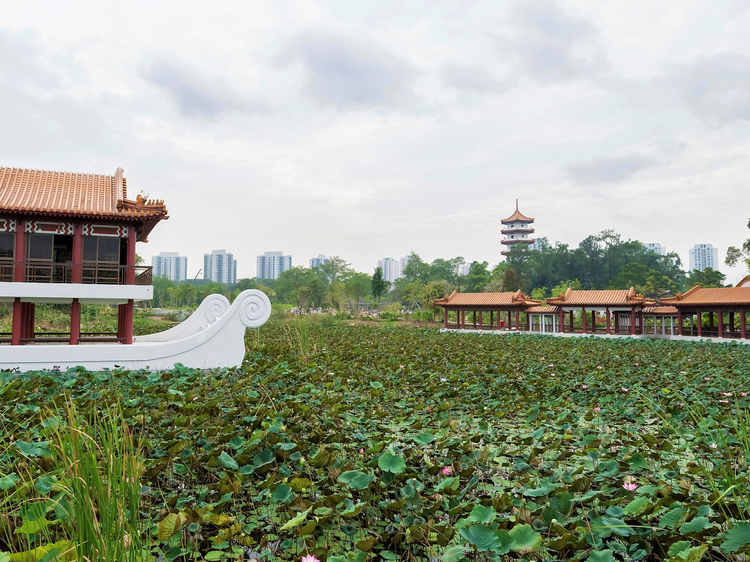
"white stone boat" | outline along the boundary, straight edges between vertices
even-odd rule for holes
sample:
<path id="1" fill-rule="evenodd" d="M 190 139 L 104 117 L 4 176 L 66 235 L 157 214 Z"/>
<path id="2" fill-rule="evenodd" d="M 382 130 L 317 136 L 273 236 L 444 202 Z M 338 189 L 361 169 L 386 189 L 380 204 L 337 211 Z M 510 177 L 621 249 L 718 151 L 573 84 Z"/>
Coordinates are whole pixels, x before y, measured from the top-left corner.
<path id="1" fill-rule="evenodd" d="M 266 294 L 256 290 L 245 290 L 230 304 L 224 296 L 210 295 L 192 315 L 181 324 L 161 333 L 135 337 L 132 344 L 126 345 L 111 344 L 71 345 L 40 344 L 0 347 L 0 369 L 10 369 L 22 372 L 58 368 L 62 370 L 78 366 L 94 371 L 116 368 L 158 370 L 172 369 L 178 363 L 188 367 L 205 369 L 240 366 L 245 356 L 245 328 L 262 326 L 268 319 L 271 312 L 271 306 Z"/>

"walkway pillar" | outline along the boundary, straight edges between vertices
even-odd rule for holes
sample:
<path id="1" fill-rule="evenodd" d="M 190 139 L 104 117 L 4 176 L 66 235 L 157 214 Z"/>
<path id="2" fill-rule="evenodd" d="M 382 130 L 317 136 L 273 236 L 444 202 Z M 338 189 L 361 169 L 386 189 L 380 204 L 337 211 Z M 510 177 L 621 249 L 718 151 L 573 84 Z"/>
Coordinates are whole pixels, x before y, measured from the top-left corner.
<path id="1" fill-rule="evenodd" d="M 559 314 L 559 327 L 560 333 L 565 333 L 564 318 L 564 312 L 561 307 Z"/>
<path id="2" fill-rule="evenodd" d="M 499 331 L 501 328 L 501 312 L 499 309 L 497 312 L 496 322 L 496 326 Z"/>
<path id="3" fill-rule="evenodd" d="M 482 330 L 483 328 L 483 312 L 481 309 L 479 312 L 479 327 L 478 325 L 479 330 Z"/>
<path id="4" fill-rule="evenodd" d="M 587 324 L 586 311 L 585 307 L 582 307 L 582 332 L 584 335 L 587 331 Z"/>
<path id="5" fill-rule="evenodd" d="M 723 313 L 720 309 L 717 313 L 717 321 L 718 337 L 721 338 L 723 337 Z"/>
<path id="6" fill-rule="evenodd" d="M 696 314 L 697 333 L 698 337 L 702 337 L 702 313 L 700 309 L 697 309 Z"/>
<path id="7" fill-rule="evenodd" d="M 494 311 L 492 310 L 490 310 L 490 324 L 489 322 L 491 329 L 494 325 Z"/>
<path id="8" fill-rule="evenodd" d="M 70 345 L 78 345 L 80 336 L 81 308 L 80 299 L 74 298 L 71 304 L 70 338 Z"/>
<path id="9" fill-rule="evenodd" d="M 607 306 L 605 311 L 606 321 L 606 334 L 611 334 L 611 328 L 610 311 L 608 307 Z"/>
<path id="10" fill-rule="evenodd" d="M 472 325 L 473 329 L 476 329 L 477 325 L 477 311 L 475 310 L 473 310 Z"/>
<path id="11" fill-rule="evenodd" d="M 635 335 L 636 334 L 635 327 L 635 318 L 636 320 L 635 311 L 635 307 L 631 307 L 631 335 Z"/>
<path id="12" fill-rule="evenodd" d="M 643 336 L 644 335 L 646 334 L 644 322 L 643 310 L 641 309 L 639 312 L 638 316 L 639 320 L 639 326 L 640 332 Z"/>
<path id="13" fill-rule="evenodd" d="M 465 310 L 462 309 L 460 312 L 460 316 L 461 318 L 460 323 L 460 327 L 461 329 L 465 329 Z"/>
<path id="14" fill-rule="evenodd" d="M 678 311 L 678 330 L 677 335 L 683 336 L 683 317 L 682 312 L 679 308 Z"/>
<path id="15" fill-rule="evenodd" d="M 445 308 L 444 311 L 444 329 L 447 329 L 448 327 L 448 317 L 449 311 L 448 313 L 448 308 Z"/>
<path id="16" fill-rule="evenodd" d="M 742 339 L 746 339 L 746 311 L 747 310 L 743 309 L 740 312 L 740 331 L 741 337 Z"/>
<path id="17" fill-rule="evenodd" d="M 520 331 L 520 312 L 517 308 L 515 318 L 515 327 L 517 331 Z"/>
<path id="18" fill-rule="evenodd" d="M 729 312 L 728 315 L 729 324 L 727 330 L 730 334 L 734 332 L 735 330 L 735 316 L 734 312 Z"/>
<path id="19" fill-rule="evenodd" d="M 22 311 L 21 316 L 21 338 L 23 339 L 30 340 L 34 338 L 35 324 L 35 303 L 21 303 L 21 307 Z"/>

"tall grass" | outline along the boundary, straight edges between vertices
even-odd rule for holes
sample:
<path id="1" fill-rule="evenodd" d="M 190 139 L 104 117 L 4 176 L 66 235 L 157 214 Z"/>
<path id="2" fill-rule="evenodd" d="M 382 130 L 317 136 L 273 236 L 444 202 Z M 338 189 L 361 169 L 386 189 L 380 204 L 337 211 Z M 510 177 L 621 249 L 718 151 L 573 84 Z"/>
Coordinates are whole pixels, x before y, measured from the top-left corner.
<path id="1" fill-rule="evenodd" d="M 25 482 L 4 499 L 1 516 L 16 527 L 11 535 L 6 527 L 7 541 L 15 552 L 11 560 L 35 561 L 74 560 L 85 562 L 137 562 L 148 559 L 143 542 L 144 532 L 139 511 L 141 479 L 144 468 L 142 455 L 130 429 L 122 420 L 121 409 L 115 407 L 93 414 L 90 419 L 83 419 L 70 403 L 65 410 L 65 419 L 53 419 L 47 426 L 50 431 L 51 471 L 33 478 L 31 471 L 22 476 Z M 51 495 L 40 497 L 33 493 L 33 479 L 38 491 L 41 478 L 51 485 Z M 21 519 L 25 527 L 30 520 L 34 525 L 44 525 L 38 532 L 25 532 L 19 526 Z"/>

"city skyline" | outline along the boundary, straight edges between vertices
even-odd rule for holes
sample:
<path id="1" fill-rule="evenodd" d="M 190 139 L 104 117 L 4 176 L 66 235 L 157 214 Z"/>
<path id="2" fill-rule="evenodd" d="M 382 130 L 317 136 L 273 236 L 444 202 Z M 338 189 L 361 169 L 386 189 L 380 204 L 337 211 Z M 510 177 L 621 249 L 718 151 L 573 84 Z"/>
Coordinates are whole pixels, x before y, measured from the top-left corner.
<path id="1" fill-rule="evenodd" d="M 750 5 L 736 0 L 671 4 L 553 0 L 519 0 L 508 2 L 384 2 L 372 4 L 292 1 L 288 4 L 224 2 L 220 6 L 188 0 L 179 6 L 183 24 L 174 26 L 174 4 L 134 1 L 120 6 L 30 1 L 4 6 L 0 37 L 3 74 L 0 146 L 7 167 L 104 173 L 123 166 L 130 191 L 169 201 L 170 219 L 137 249 L 146 262 L 163 251 L 183 250 L 195 276 L 203 248 L 233 247 L 241 277 L 253 277 L 255 257 L 269 247 L 283 247 L 302 262 L 321 251 L 348 258 L 357 270 L 368 272 L 381 256 L 419 253 L 425 260 L 462 255 L 468 261 L 496 261 L 500 225 L 515 197 L 539 225 L 542 237 L 572 245 L 607 228 L 645 243 L 656 240 L 688 262 L 688 249 L 701 238 L 686 243 L 678 217 L 723 221 L 708 241 L 723 252 L 747 239 L 746 185 L 750 179 L 750 98 L 748 94 Z M 719 264 L 730 282 L 745 273 Z M 117 22 L 117 34 L 103 32 Z"/>

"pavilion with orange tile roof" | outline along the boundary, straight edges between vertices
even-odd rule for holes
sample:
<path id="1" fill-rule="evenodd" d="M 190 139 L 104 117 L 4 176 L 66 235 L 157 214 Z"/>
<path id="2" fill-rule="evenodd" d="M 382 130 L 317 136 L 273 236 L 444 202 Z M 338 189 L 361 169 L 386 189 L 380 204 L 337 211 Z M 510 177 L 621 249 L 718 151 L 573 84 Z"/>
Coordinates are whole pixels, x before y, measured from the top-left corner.
<path id="1" fill-rule="evenodd" d="M 738 338 L 747 339 L 747 315 L 750 310 L 750 282 L 749 276 L 742 280 L 734 287 L 712 288 L 703 288 L 699 284 L 684 293 L 679 293 L 675 296 L 661 299 L 660 304 L 671 306 L 677 309 L 680 335 L 694 335 L 700 337 Z M 703 319 L 706 315 L 708 319 L 708 330 L 703 330 Z M 686 316 L 690 324 L 689 329 L 684 326 Z M 739 318 L 739 326 L 737 326 L 736 318 Z"/>
<path id="2" fill-rule="evenodd" d="M 73 345 L 83 342 L 106 340 L 126 344 L 132 343 L 134 301 L 152 298 L 151 267 L 136 266 L 136 241 L 146 242 L 149 234 L 159 221 L 168 219 L 167 209 L 162 200 L 145 200 L 140 194 L 134 200 L 128 198 L 127 185 L 121 167 L 112 175 L 85 174 L 0 167 L 0 302 L 12 303 L 13 317 L 11 338 L 0 337 L 15 346 L 38 341 L 41 334 L 35 334 L 35 303 L 43 302 L 71 304 L 70 332 L 66 338 L 42 338 L 46 342 L 66 340 Z M 97 334 L 80 334 L 81 302 L 119 304 L 117 335 L 113 338 L 102 338 Z"/>
<path id="3" fill-rule="evenodd" d="M 486 329 L 509 330 L 521 330 L 520 314 L 531 306 L 537 306 L 541 302 L 530 299 L 519 290 L 515 292 L 474 293 L 459 293 L 455 291 L 450 295 L 443 298 L 434 300 L 433 305 L 444 307 L 444 327 L 454 326 L 459 329 L 466 329 L 466 312 L 473 312 L 471 328 L 481 330 Z M 484 313 L 489 313 L 489 325 L 483 323 Z M 451 322 L 449 318 L 449 312 L 455 313 L 456 322 Z M 502 317 L 500 313 L 507 313 L 507 321 Z"/>
<path id="4" fill-rule="evenodd" d="M 643 308 L 648 305 L 652 305 L 656 302 L 639 294 L 632 287 L 627 290 L 575 290 L 568 288 L 566 293 L 547 299 L 547 304 L 559 307 L 562 331 L 574 332 L 573 311 L 580 311 L 582 319 L 582 333 L 597 333 L 596 320 L 599 311 L 605 313 L 605 324 L 604 333 L 610 334 L 614 328 L 614 333 L 629 333 L 633 335 L 643 332 Z M 565 326 L 563 319 L 565 312 L 569 313 L 569 326 Z M 587 310 L 591 312 L 591 327 L 588 326 Z M 614 317 L 614 327 L 611 324 Z"/>

